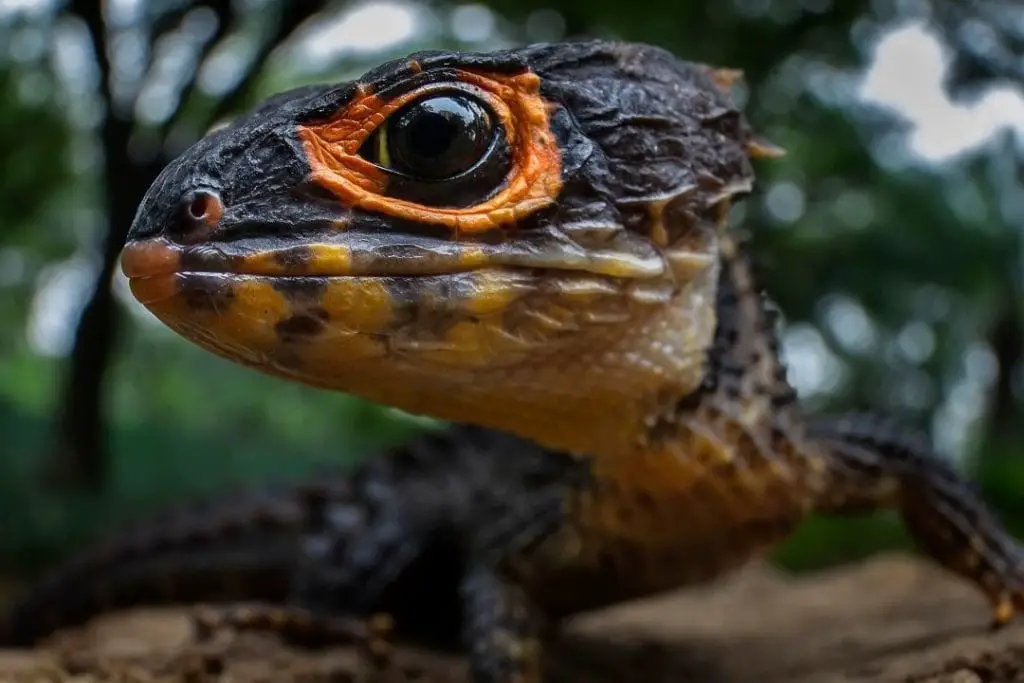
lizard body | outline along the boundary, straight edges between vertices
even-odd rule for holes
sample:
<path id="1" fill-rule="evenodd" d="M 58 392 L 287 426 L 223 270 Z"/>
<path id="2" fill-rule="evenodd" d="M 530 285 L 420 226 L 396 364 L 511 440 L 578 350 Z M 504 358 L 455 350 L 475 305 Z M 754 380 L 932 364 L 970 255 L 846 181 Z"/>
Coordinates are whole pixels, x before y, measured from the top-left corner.
<path id="1" fill-rule="evenodd" d="M 1018 547 L 961 479 L 930 452 L 928 442 L 910 439 L 874 417 L 805 418 L 786 380 L 771 316 L 737 240 L 727 229 L 730 202 L 753 187 L 751 158 L 765 154 L 727 93 L 732 74 L 681 61 L 654 47 L 600 41 L 536 46 L 490 54 L 421 53 L 381 66 L 352 84 L 309 87 L 279 95 L 194 146 L 164 170 L 143 201 L 125 249 L 124 268 L 136 297 L 171 328 L 213 352 L 272 374 L 463 423 L 445 455 L 434 450 L 397 476 L 370 477 L 355 506 L 346 496 L 320 507 L 318 524 L 303 526 L 291 599 L 328 611 L 365 613 L 389 607 L 383 597 L 414 558 L 440 543 L 458 566 L 448 568 L 474 682 L 539 681 L 545 624 L 587 610 L 708 580 L 765 552 L 814 511 L 841 513 L 897 508 L 926 552 L 979 587 L 994 605 L 996 623 L 1007 623 L 1024 596 Z M 403 456 L 384 454 L 360 470 L 388 472 Z M 373 509 L 379 514 L 368 524 L 349 524 Z"/>
<path id="2" fill-rule="evenodd" d="M 59 629 L 78 625 L 103 612 L 140 605 L 249 603 L 316 607 L 325 599 L 345 613 L 366 617 L 385 612 L 396 620 L 395 633 L 449 649 L 458 643 L 459 610 L 456 589 L 463 565 L 457 529 L 475 527 L 476 504 L 485 503 L 496 517 L 505 516 L 517 501 L 545 486 L 558 486 L 569 470 L 561 459 L 517 437 L 459 424 L 441 433 L 428 432 L 403 445 L 372 456 L 354 470 L 327 470 L 307 479 L 186 504 L 141 522 L 71 559 L 18 596 L 0 621 L 0 645 L 29 645 Z"/>

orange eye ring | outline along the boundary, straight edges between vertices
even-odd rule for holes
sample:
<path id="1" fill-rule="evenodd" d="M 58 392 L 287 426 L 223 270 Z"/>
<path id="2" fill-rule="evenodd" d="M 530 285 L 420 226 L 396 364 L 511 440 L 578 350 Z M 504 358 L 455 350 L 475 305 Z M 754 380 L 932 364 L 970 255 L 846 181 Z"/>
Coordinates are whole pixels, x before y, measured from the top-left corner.
<path id="1" fill-rule="evenodd" d="M 539 94 L 540 78 L 534 73 L 486 75 L 458 69 L 457 80 L 425 84 L 387 101 L 364 88 L 358 88 L 352 101 L 337 114 L 324 122 L 300 127 L 298 133 L 310 162 L 311 181 L 325 188 L 346 205 L 399 218 L 449 227 L 456 232 L 474 233 L 514 224 L 530 213 L 551 205 L 561 190 L 561 159 L 557 141 L 550 127 L 547 104 Z M 477 205 L 457 208 L 432 207 L 387 195 L 389 173 L 358 154 L 364 143 L 390 115 L 410 102 L 440 92 L 462 91 L 482 101 L 490 108 L 504 132 L 511 155 L 511 166 L 502 188 Z"/>

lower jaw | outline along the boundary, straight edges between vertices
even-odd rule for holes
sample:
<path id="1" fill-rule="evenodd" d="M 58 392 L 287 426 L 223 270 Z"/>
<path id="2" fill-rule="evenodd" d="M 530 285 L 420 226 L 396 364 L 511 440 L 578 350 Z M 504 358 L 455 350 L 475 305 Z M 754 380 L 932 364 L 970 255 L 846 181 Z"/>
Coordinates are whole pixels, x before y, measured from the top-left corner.
<path id="1" fill-rule="evenodd" d="M 444 275 L 418 276 L 282 276 L 182 271 L 129 278 L 129 285 L 134 298 L 172 330 L 203 346 L 215 345 L 233 349 L 229 356 L 251 358 L 272 358 L 289 349 L 303 355 L 313 350 L 327 354 L 332 343 L 344 348 L 359 343 L 357 356 L 376 355 L 407 349 L 434 347 L 463 342 L 488 346 L 501 344 L 501 316 L 520 299 L 535 292 L 543 277 L 520 271 L 485 270 Z M 337 362 L 350 362 L 339 348 Z"/>
<path id="2" fill-rule="evenodd" d="M 418 287 L 397 281 L 413 278 L 311 277 L 285 277 L 193 272 L 179 272 L 129 279 L 134 297 L 166 326 L 194 344 L 231 361 L 306 384 L 356 394 L 387 403 L 406 403 L 406 393 L 429 393 L 427 387 L 458 375 L 467 377 L 490 373 L 496 366 L 514 362 L 530 349 L 503 328 L 500 316 L 473 316 L 467 309 L 503 309 L 509 301 L 487 298 L 470 272 L 446 277 L 416 277 Z M 440 297 L 445 285 L 449 291 L 462 291 L 466 298 Z M 464 287 L 452 284 L 459 279 Z"/>
<path id="3" fill-rule="evenodd" d="M 137 301 L 147 307 L 178 295 L 181 291 L 178 285 L 179 273 L 171 273 L 145 277 L 132 277 L 128 280 L 130 291 Z"/>
<path id="4" fill-rule="evenodd" d="M 566 275 L 565 289 L 553 289 L 549 274 L 494 269 L 434 276 L 280 276 L 182 271 L 130 278 L 132 295 L 168 327 L 191 342 L 229 360 L 294 381 L 362 396 L 368 400 L 443 419 L 465 421 L 514 432 L 552 447 L 595 453 L 619 453 L 632 447 L 642 415 L 654 410 L 636 397 L 660 398 L 666 372 L 682 373 L 678 394 L 700 379 L 696 368 L 679 370 L 680 359 L 697 358 L 696 349 L 681 349 L 666 361 L 663 346 L 646 343 L 636 350 L 619 348 L 627 320 L 594 322 L 583 317 L 606 295 L 636 315 L 651 302 L 627 304 L 614 286 L 595 278 Z M 538 315 L 536 327 L 525 329 L 534 319 L 513 308 L 521 304 Z M 619 349 L 610 361 L 598 352 L 605 347 Z"/>
<path id="5" fill-rule="evenodd" d="M 430 274 L 336 275 L 326 274 L 304 275 L 277 275 L 237 272 L 179 271 L 129 277 L 129 287 L 134 297 L 147 308 L 166 305 L 176 299 L 198 313 L 208 309 L 224 310 L 223 306 L 233 300 L 256 306 L 263 303 L 267 315 L 283 306 L 282 302 L 299 307 L 321 306 L 329 312 L 337 311 L 339 321 L 367 313 L 367 308 L 386 310 L 402 318 L 412 313 L 423 313 L 425 309 L 440 313 L 462 313 L 472 316 L 484 316 L 500 312 L 517 299 L 536 290 L 539 282 L 551 283 L 551 274 L 525 269 L 490 267 L 470 271 Z M 567 278 L 581 284 L 594 278 L 570 272 Z M 360 311 L 349 310 L 354 306 Z"/>

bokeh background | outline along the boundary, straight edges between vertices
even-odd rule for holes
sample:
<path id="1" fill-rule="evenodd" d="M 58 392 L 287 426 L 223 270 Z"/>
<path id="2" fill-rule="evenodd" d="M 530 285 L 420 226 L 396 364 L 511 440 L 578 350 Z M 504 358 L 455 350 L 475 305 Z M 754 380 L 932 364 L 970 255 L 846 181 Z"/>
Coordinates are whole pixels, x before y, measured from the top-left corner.
<path id="1" fill-rule="evenodd" d="M 785 312 L 784 350 L 792 381 L 813 411 L 873 407 L 930 433 L 943 454 L 967 472 L 1015 529 L 1024 530 L 1024 48 L 1024 4 L 1016 0 L 494 0 L 483 3 L 113 0 L 0 0 L 0 577 L 7 581 L 30 575 L 113 527 L 176 501 L 268 479 L 299 476 L 324 463 L 351 465 L 377 445 L 399 441 L 433 424 L 353 399 L 268 378 L 204 353 L 160 326 L 128 296 L 115 261 L 139 200 L 160 168 L 215 123 L 274 92 L 302 83 L 349 79 L 381 61 L 421 48 L 483 49 L 583 35 L 653 42 L 691 59 L 745 70 L 746 82 L 736 91 L 761 134 L 790 151 L 784 159 L 760 165 L 760 186 L 738 214 L 752 238 L 762 283 Z M 806 570 L 905 545 L 907 539 L 892 515 L 846 520 L 812 519 L 776 556 L 785 566 Z"/>

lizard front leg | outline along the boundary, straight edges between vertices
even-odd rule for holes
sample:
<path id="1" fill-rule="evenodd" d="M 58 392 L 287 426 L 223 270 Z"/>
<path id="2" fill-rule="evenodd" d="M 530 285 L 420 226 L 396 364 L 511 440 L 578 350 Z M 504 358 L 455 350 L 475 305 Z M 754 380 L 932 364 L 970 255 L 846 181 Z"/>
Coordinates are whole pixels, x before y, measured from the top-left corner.
<path id="1" fill-rule="evenodd" d="M 898 510 L 908 530 L 921 549 L 945 568 L 975 584 L 993 604 L 993 627 L 1001 627 L 1013 619 L 1015 608 L 1024 608 L 1024 563 L 1020 547 L 967 482 L 935 454 L 929 440 L 879 416 L 862 413 L 851 413 L 811 421 L 808 435 L 824 448 L 831 471 L 831 483 L 819 505 L 819 510 L 826 513 L 850 514 L 885 508 Z"/>
<path id="2" fill-rule="evenodd" d="M 407 527 L 416 521 L 405 519 L 405 532 L 396 534 L 388 530 L 403 516 L 385 515 L 358 533 L 356 545 L 343 529 L 330 530 L 331 520 L 344 519 L 344 515 L 327 512 L 320 538 L 325 549 L 334 548 L 316 561 L 310 561 L 297 603 L 320 609 L 348 605 L 358 616 L 384 612 L 394 617 L 396 635 L 404 633 L 419 641 L 447 645 L 453 620 L 458 624 L 473 683 L 542 683 L 542 646 L 553 633 L 543 608 L 530 597 L 527 584 L 511 568 L 534 543 L 547 537 L 558 520 L 563 496 L 544 491 L 526 497 L 497 495 L 478 511 L 495 522 L 464 529 L 447 542 L 448 535 L 437 523 L 428 530 Z M 382 562 L 363 561 L 358 548 L 373 549 Z M 314 620 L 315 631 L 325 634 L 326 630 Z M 501 491 L 500 479 L 494 480 L 494 491 Z M 393 558 L 407 558 L 398 564 Z"/>

